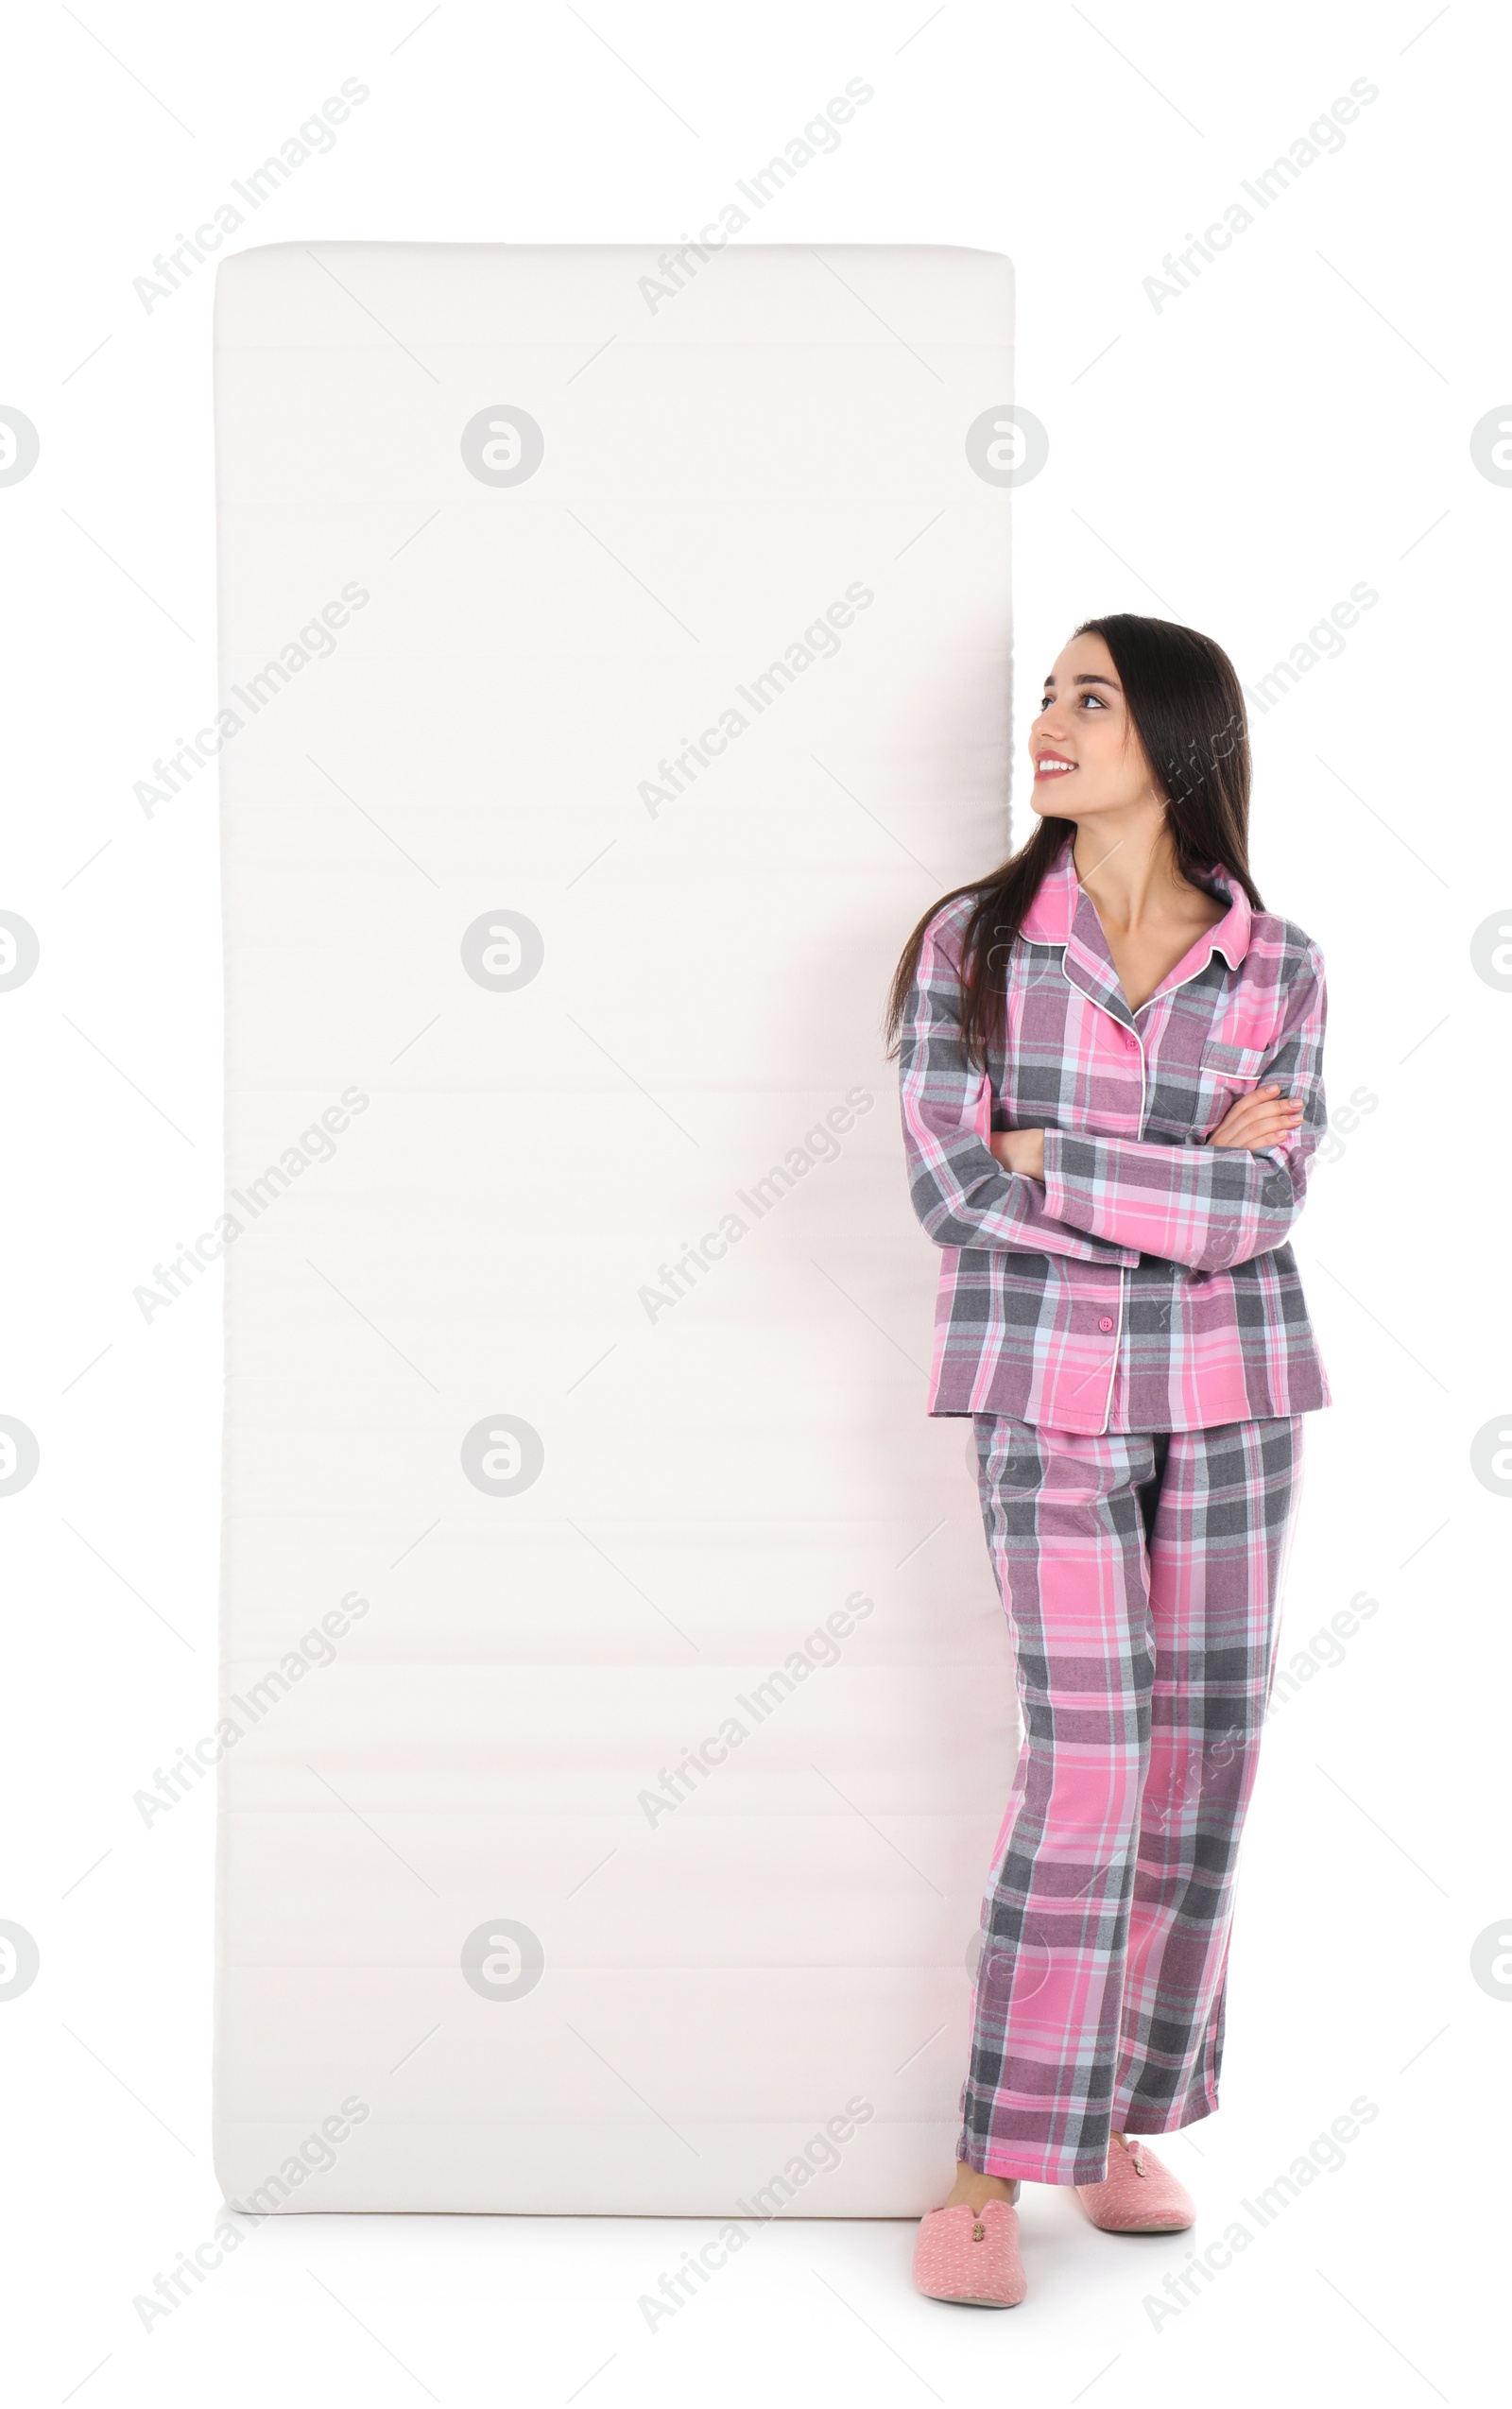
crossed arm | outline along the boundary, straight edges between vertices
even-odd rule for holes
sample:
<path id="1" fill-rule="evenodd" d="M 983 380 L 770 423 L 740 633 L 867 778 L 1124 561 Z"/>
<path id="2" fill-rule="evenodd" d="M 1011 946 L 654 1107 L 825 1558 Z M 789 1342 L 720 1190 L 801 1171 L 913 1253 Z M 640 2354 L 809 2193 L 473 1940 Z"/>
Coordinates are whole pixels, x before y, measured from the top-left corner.
<path id="1" fill-rule="evenodd" d="M 1205 1142 L 1210 1147 L 1262 1151 L 1296 1132 L 1303 1115 L 1301 1101 L 1282 1096 L 1279 1083 L 1269 1083 L 1239 1100 Z M 991 1133 L 988 1140 L 990 1150 L 1007 1169 L 1043 1183 L 1044 1178 L 1044 1130 L 1037 1127 Z"/>
<path id="2" fill-rule="evenodd" d="M 1050 1253 L 1128 1265 L 1144 1253 L 1201 1272 L 1228 1266 L 1280 1247 L 1302 1207 L 1308 1166 L 1327 1123 L 1320 1065 L 1326 1008 L 1322 960 L 1314 946 L 1287 989 L 1285 1008 L 1259 1088 L 1237 1102 L 1207 1140 L 1177 1144 L 1089 1136 L 1060 1129 L 991 1130 L 988 1082 L 966 1070 L 961 1051 L 954 964 L 927 939 L 905 1023 L 900 1089 L 913 1198 L 921 1224 L 938 1244 Z"/>

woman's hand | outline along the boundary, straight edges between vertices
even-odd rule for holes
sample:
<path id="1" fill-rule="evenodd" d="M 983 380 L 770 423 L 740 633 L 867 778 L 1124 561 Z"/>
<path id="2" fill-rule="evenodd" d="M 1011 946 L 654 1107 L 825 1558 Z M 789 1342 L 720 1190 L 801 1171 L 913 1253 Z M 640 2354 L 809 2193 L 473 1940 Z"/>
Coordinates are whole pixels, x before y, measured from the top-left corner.
<path id="1" fill-rule="evenodd" d="M 1209 1145 L 1260 1151 L 1277 1144 L 1297 1131 L 1302 1117 L 1303 1104 L 1281 1096 L 1279 1085 L 1272 1083 L 1239 1099 L 1206 1141 Z"/>
<path id="2" fill-rule="evenodd" d="M 1041 1127 L 991 1131 L 988 1142 L 991 1152 L 1007 1170 L 1043 1181 L 1044 1131 Z"/>

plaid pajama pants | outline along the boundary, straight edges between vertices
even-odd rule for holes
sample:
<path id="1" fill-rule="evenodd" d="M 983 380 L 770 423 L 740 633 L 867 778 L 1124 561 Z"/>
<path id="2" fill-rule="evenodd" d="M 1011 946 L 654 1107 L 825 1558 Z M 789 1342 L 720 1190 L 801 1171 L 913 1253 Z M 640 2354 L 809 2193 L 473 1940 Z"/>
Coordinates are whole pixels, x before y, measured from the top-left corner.
<path id="1" fill-rule="evenodd" d="M 959 2158 L 980 2172 L 1075 2185 L 1103 2179 L 1111 2132 L 1165 2133 L 1199 2120 L 1216 2108 L 1236 1856 L 1275 1665 L 1280 1595 L 1300 1473 L 1300 1416 L 1153 1434 L 1077 1435 L 983 1413 L 973 1416 L 984 1524 L 1014 1644 L 1024 1739 L 984 1903 Z"/>

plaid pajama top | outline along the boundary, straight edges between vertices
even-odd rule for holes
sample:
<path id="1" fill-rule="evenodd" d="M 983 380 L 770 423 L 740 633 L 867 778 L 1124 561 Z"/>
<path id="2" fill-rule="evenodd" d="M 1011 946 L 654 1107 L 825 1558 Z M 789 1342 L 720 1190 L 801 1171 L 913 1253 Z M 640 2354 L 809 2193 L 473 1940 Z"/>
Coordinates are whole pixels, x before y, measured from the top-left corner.
<path id="1" fill-rule="evenodd" d="M 960 1051 L 959 946 L 972 898 L 943 904 L 928 924 L 901 1033 L 900 1094 L 911 1197 L 922 1227 L 943 1250 L 927 1409 L 933 1415 L 997 1414 L 1081 1434 L 1187 1429 L 1299 1413 L 1332 1402 L 1287 1233 L 1302 1206 L 1309 1163 L 1327 1124 L 1321 1064 L 1326 1008 L 1324 962 L 1317 947 L 1294 922 L 1252 910 L 1243 890 L 1214 868 L 1206 880 L 1228 909 L 1131 1013 L 1091 899 L 1079 887 L 1070 839 L 1041 885 L 1008 958 L 1005 1024 L 989 1047 L 987 1072 L 967 1069 Z M 1272 1080 L 1305 1108 L 1296 1133 L 1260 1154 L 1203 1144 L 1238 1096 Z M 989 1151 L 990 1129 L 1044 1127 L 1043 1182 L 1007 1171 Z"/>

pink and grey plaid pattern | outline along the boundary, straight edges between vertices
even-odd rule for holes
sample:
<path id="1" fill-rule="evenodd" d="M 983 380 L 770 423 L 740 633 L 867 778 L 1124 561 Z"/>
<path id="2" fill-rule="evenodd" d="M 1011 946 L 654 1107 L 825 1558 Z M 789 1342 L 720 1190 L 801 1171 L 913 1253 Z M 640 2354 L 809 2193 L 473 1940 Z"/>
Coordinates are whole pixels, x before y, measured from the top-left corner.
<path id="1" fill-rule="evenodd" d="M 975 1418 L 980 1493 L 990 1553 L 1012 1633 L 1024 1738 L 985 1902 L 959 2156 L 979 2171 L 1068 2184 L 1102 2181 L 1111 2132 L 1165 2133 L 1205 2117 L 1216 2106 L 1236 1855 L 1275 1662 L 1278 1606 L 1300 1472 L 1301 1418 L 1266 1419 L 1178 1433 L 1073 1435 L 988 1414 Z"/>
<path id="2" fill-rule="evenodd" d="M 971 899 L 947 903 L 931 919 L 902 1022 L 899 1090 L 912 1199 L 922 1226 L 943 1249 L 927 1408 L 930 1414 L 1005 1413 L 1067 1432 L 1172 1430 L 1301 1413 L 1332 1402 L 1287 1234 L 1302 1205 L 1310 1161 L 1327 1124 L 1321 1064 L 1326 1010 L 1324 963 L 1317 948 L 1293 922 L 1261 912 L 1215 868 L 1208 880 L 1229 908 L 1135 1013 L 1127 1006 L 1091 900 L 1080 888 L 1069 842 L 1043 883 L 1009 956 L 1005 1021 L 984 1074 L 965 1068 L 959 1043 L 959 946 Z M 1305 1106 L 1297 1134 L 1261 1155 L 1202 1144 L 1239 1095 L 1272 1078 Z M 1005 1171 L 986 1143 L 992 1128 L 1044 1127 L 1044 1181 Z"/>

